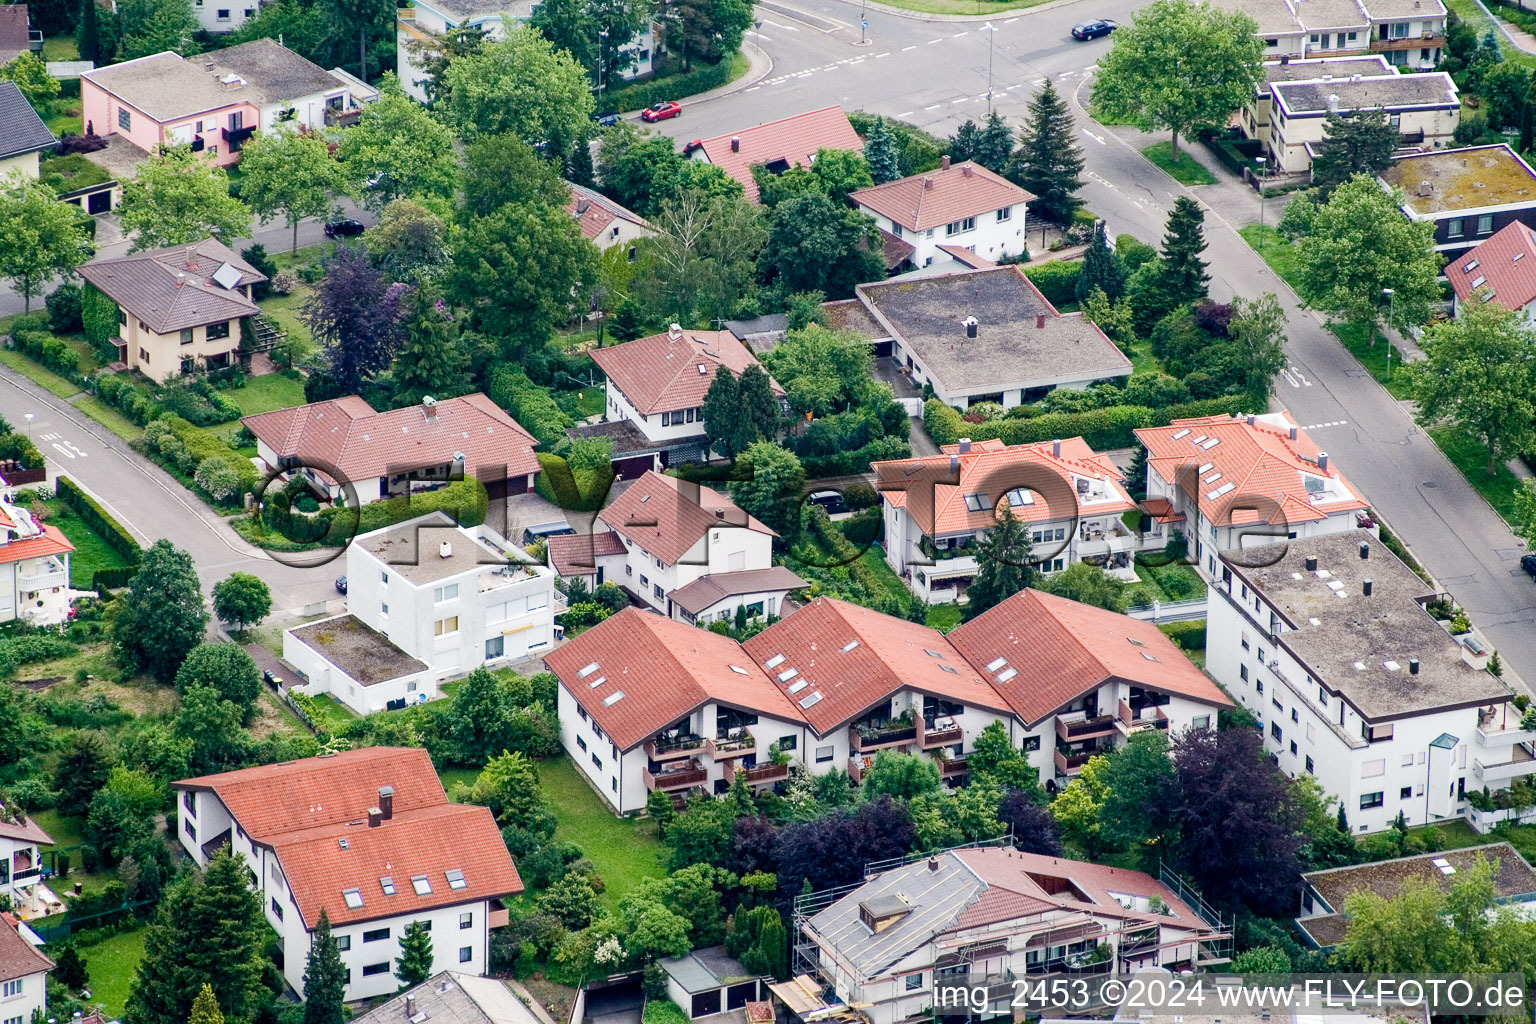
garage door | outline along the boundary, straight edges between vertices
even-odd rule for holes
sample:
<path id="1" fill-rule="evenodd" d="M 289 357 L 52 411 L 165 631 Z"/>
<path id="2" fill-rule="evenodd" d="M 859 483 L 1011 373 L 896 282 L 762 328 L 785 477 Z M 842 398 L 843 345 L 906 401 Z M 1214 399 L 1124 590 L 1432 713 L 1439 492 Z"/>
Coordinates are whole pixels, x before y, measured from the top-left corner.
<path id="1" fill-rule="evenodd" d="M 716 989 L 706 992 L 693 995 L 691 1017 L 697 1018 L 721 1012 L 720 990 Z"/>
<path id="2" fill-rule="evenodd" d="M 757 982 L 754 981 L 730 986 L 727 990 L 727 1009 L 737 1009 L 743 1007 L 747 1002 L 757 999 Z"/>

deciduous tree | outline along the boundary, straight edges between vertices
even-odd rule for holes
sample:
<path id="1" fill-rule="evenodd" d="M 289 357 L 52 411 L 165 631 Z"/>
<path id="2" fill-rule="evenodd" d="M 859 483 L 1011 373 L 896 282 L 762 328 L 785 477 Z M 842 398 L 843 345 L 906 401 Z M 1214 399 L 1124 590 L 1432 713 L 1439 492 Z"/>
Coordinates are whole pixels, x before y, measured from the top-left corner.
<path id="1" fill-rule="evenodd" d="M 339 247 L 326 263 L 324 276 L 301 308 L 301 318 L 325 349 L 330 373 L 341 393 L 356 393 L 364 382 L 389 366 L 400 343 L 400 298 L 405 286 L 390 284 L 381 272 L 370 264 L 364 252 L 357 247 Z"/>
<path id="2" fill-rule="evenodd" d="M 175 683 L 178 692 L 184 694 L 193 686 L 207 686 L 216 691 L 222 699 L 231 701 L 242 710 L 242 723 L 247 725 L 254 716 L 256 703 L 260 696 L 262 683 L 259 668 L 249 654 L 236 643 L 204 643 L 190 651 L 176 674 Z"/>
<path id="3" fill-rule="evenodd" d="M 413 199 L 441 215 L 447 213 L 458 189 L 459 175 L 453 132 L 402 91 L 391 75 L 382 86 L 380 99 L 365 106 L 357 125 L 342 133 L 337 153 L 352 188 L 369 209 L 379 211 L 398 199 Z"/>
<path id="4" fill-rule="evenodd" d="M 740 197 L 711 197 L 691 190 L 665 202 L 650 220 L 657 233 L 641 242 L 631 285 L 644 304 L 648 319 L 660 323 L 727 316 L 739 300 L 752 287 L 755 264 L 767 233 L 761 211 Z"/>
<path id="5" fill-rule="evenodd" d="M 474 218 L 488 215 L 509 204 L 527 204 L 562 207 L 571 199 L 570 188 L 560 178 L 558 164 L 540 158 L 528 144 L 513 134 L 483 135 L 465 148 L 463 162 L 463 195 L 459 212 L 461 223 L 467 223 Z"/>
<path id="6" fill-rule="evenodd" d="M 884 265 L 873 220 L 856 210 L 838 204 L 822 193 L 811 192 L 779 203 L 770 214 L 768 239 L 759 259 L 759 271 L 764 280 L 792 292 L 818 290 L 835 299 L 849 296 L 857 284 L 884 277 Z"/>
<path id="7" fill-rule="evenodd" d="M 1233 298 L 1233 314 L 1227 326 L 1228 336 L 1237 344 L 1245 359 L 1245 390 L 1250 394 L 1268 396 L 1273 390 L 1275 377 L 1288 361 L 1284 351 L 1286 316 L 1274 294 L 1267 292 L 1255 299 Z"/>
<path id="8" fill-rule="evenodd" d="M 242 174 L 241 199 L 259 216 L 265 219 L 282 216 L 291 227 L 291 252 L 296 252 L 299 223 L 305 219 L 327 217 L 334 208 L 336 196 L 344 190 L 345 182 L 341 165 L 332 157 L 326 139 L 317 132 L 280 127 L 255 135 L 242 150 L 240 166 Z"/>
<path id="9" fill-rule="evenodd" d="M 123 0 L 116 7 L 123 59 L 131 60 L 169 50 L 185 55 L 193 52 L 193 34 L 199 28 L 188 0 Z"/>
<path id="10" fill-rule="evenodd" d="M 464 138 L 473 139 L 486 134 L 509 133 L 531 144 L 551 143 L 559 152 L 586 133 L 594 103 L 584 69 L 566 53 L 555 51 L 549 42 L 532 28 L 514 27 L 503 40 L 485 44 L 481 52 L 453 60 L 445 75 L 449 91 L 445 107 L 447 116 Z"/>
<path id="11" fill-rule="evenodd" d="M 10 81 L 16 84 L 28 103 L 35 107 L 57 96 L 60 90 L 60 82 L 49 74 L 45 63 L 38 56 L 26 51 L 0 67 L 0 80 Z"/>
<path id="12" fill-rule="evenodd" d="M 796 520 L 806 477 L 799 459 L 791 452 L 770 441 L 759 441 L 747 448 L 738 458 L 737 466 L 742 478 L 731 481 L 729 488 L 731 497 L 739 506 L 787 539 L 798 533 Z"/>
<path id="13" fill-rule="evenodd" d="M 742 412 L 739 383 L 735 375 L 721 369 L 715 375 L 706 392 L 701 410 L 710 449 L 732 460 L 739 453 L 735 443 L 741 432 Z"/>
<path id="14" fill-rule="evenodd" d="M 1017 788 L 1004 791 L 998 807 L 998 820 L 1013 834 L 1013 847 L 1025 852 L 1059 856 L 1062 852 L 1059 825 L 1048 809 L 1041 805 L 1032 793 Z"/>
<path id="15" fill-rule="evenodd" d="M 187 144 L 162 150 L 140 165 L 136 177 L 126 183 L 118 212 L 123 230 L 135 237 L 130 251 L 189 244 L 213 235 L 228 246 L 251 231 L 250 209 L 229 194 L 226 171 L 193 153 Z"/>
<path id="16" fill-rule="evenodd" d="M 77 208 L 58 201 L 51 189 L 39 181 L 22 177 L 18 174 L 0 181 L 0 274 L 24 298 L 24 311 L 30 312 L 30 299 L 41 294 L 49 283 L 70 272 L 74 267 L 90 258 L 92 246 L 81 224 L 81 216 Z"/>
<path id="17" fill-rule="evenodd" d="M 121 655 L 136 668 L 149 672 L 162 682 L 170 682 L 190 651 L 201 642 L 208 618 L 195 568 L 189 555 L 162 538 L 142 554 L 139 570 L 130 582 L 127 592 L 115 601 L 116 615 L 112 622 L 112 635 Z"/>
<path id="18" fill-rule="evenodd" d="M 909 801 L 921 795 L 937 791 L 942 783 L 937 761 L 925 755 L 902 753 L 891 750 L 879 750 L 861 782 L 861 791 L 872 796 L 884 794 L 898 800 Z"/>
<path id="19" fill-rule="evenodd" d="M 399 199 L 385 206 L 378 224 L 363 235 L 363 244 L 372 263 L 393 280 L 419 285 L 437 277 L 445 270 L 449 261 L 446 239 L 447 229 L 443 219 L 423 206 L 409 199 Z"/>

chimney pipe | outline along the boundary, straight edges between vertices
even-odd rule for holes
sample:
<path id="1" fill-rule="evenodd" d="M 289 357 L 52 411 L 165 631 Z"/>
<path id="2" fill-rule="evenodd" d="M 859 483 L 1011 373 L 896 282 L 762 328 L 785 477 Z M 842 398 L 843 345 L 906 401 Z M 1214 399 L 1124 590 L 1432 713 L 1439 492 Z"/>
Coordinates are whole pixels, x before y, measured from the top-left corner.
<path id="1" fill-rule="evenodd" d="M 972 440 L 968 437 L 963 437 L 958 440 L 958 452 L 962 455 L 970 452 Z"/>
<path id="2" fill-rule="evenodd" d="M 978 336 L 979 321 L 973 316 L 969 316 L 962 322 L 966 330 L 966 334 L 967 338 L 973 339 Z"/>
<path id="3" fill-rule="evenodd" d="M 1420 664 L 1419 659 L 1415 658 L 1410 658 L 1408 663 L 1410 675 L 1415 675 L 1419 674 Z"/>
<path id="4" fill-rule="evenodd" d="M 447 540 L 440 542 L 439 554 L 441 558 L 446 559 L 452 557 L 452 544 Z"/>
<path id="5" fill-rule="evenodd" d="M 959 459 L 958 454 L 952 454 L 950 457 L 950 474 L 957 474 L 959 470 Z"/>
<path id="6" fill-rule="evenodd" d="M 967 178 L 971 177 L 973 173 L 973 169 L 971 165 L 967 163 L 961 167 L 963 176 Z"/>
<path id="7" fill-rule="evenodd" d="M 951 163 L 951 158 L 948 154 L 941 157 L 941 170 L 946 170 L 950 169 Z"/>
<path id="8" fill-rule="evenodd" d="M 1248 414 L 1246 418 L 1246 422 L 1248 426 L 1254 426 L 1256 423 L 1256 416 L 1252 414 Z"/>
<path id="9" fill-rule="evenodd" d="M 417 1011 L 416 1006 L 416 998 L 414 994 L 406 994 L 404 1006 L 406 1018 L 409 1020 L 415 1016 Z"/>
<path id="10" fill-rule="evenodd" d="M 925 190 L 931 190 L 933 187 L 933 178 L 930 176 L 925 176 L 923 180 L 923 186 Z"/>
<path id="11" fill-rule="evenodd" d="M 1053 439 L 1052 444 L 1052 454 L 1054 458 L 1060 458 L 1061 454 L 1061 441 L 1058 439 Z"/>
<path id="12" fill-rule="evenodd" d="M 939 863 L 937 857 L 930 857 L 928 861 L 928 867 L 931 872 L 936 872 L 939 867 Z M 946 163 L 948 159 L 946 156 Z"/>
<path id="13" fill-rule="evenodd" d="M 1373 587 L 1373 581 L 1370 579 L 1364 579 L 1362 582 L 1362 591 L 1363 595 L 1368 597 L 1372 595 Z"/>
<path id="14" fill-rule="evenodd" d="M 732 152 L 740 152 L 740 141 L 739 137 L 735 137 L 733 136 L 730 141 L 730 147 Z"/>
<path id="15" fill-rule="evenodd" d="M 368 815 L 368 828 L 378 828 L 382 823 L 382 811 L 377 807 L 369 808 Z"/>
<path id="16" fill-rule="evenodd" d="M 1298 440 L 1298 427 L 1294 425 L 1290 426 L 1288 433 L 1289 440 L 1294 441 Z"/>
<path id="17" fill-rule="evenodd" d="M 394 789 L 390 786 L 381 786 L 378 790 L 378 803 L 383 821 L 392 819 Z"/>
<path id="18" fill-rule="evenodd" d="M 197 269 L 198 263 L 196 247 L 192 245 L 187 245 L 185 252 L 186 265 L 187 269 Z"/>
<path id="19" fill-rule="evenodd" d="M 1317 464 L 1320 470 L 1327 473 L 1328 467 L 1328 454 L 1325 452 L 1319 452 Z"/>
<path id="20" fill-rule="evenodd" d="M 1316 572 L 1318 565 L 1318 559 L 1314 556 L 1308 556 L 1305 560 L 1305 569 L 1309 572 Z"/>
<path id="21" fill-rule="evenodd" d="M 1037 329 L 1043 329 L 1046 321 L 1046 314 L 1043 312 L 1037 312 L 1036 325 Z"/>
<path id="22" fill-rule="evenodd" d="M 435 422 L 437 417 L 436 408 L 437 401 L 431 395 L 423 396 L 422 402 L 424 417 L 427 422 Z"/>
<path id="23" fill-rule="evenodd" d="M 1362 541 L 1359 546 L 1359 558 L 1362 560 L 1368 560 L 1370 556 L 1370 547 L 1368 542 Z"/>

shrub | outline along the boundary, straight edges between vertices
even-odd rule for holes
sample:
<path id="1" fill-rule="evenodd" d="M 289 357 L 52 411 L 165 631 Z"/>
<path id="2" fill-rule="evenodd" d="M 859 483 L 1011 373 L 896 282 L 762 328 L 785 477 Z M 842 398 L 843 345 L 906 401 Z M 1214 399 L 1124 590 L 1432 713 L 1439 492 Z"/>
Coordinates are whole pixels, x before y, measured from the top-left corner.
<path id="1" fill-rule="evenodd" d="M 128 530 L 93 499 L 87 495 L 69 477 L 61 476 L 56 479 L 56 492 L 59 499 L 68 506 L 96 532 L 108 545 L 125 558 L 136 564 L 141 554 L 141 547 Z"/>
<path id="2" fill-rule="evenodd" d="M 206 379 L 182 380 L 161 389 L 157 404 L 164 410 L 179 416 L 196 426 L 209 426 L 227 422 L 240 416 L 239 407 L 223 395 Z"/>
<path id="3" fill-rule="evenodd" d="M 505 409 L 548 450 L 566 441 L 564 430 L 572 424 L 573 420 L 561 410 L 545 389 L 538 386 L 523 372 L 509 367 L 501 367 L 493 372 L 486 392 L 493 402 Z"/>
<path id="4" fill-rule="evenodd" d="M 49 326 L 55 333 L 76 333 L 82 331 L 82 291 L 79 285 L 72 282 L 65 282 L 47 296 L 45 303 L 49 316 Z"/>
<path id="5" fill-rule="evenodd" d="M 64 342 L 43 331 L 15 330 L 12 334 L 15 348 L 53 371 L 66 375 L 79 373 L 79 355 Z"/>
<path id="6" fill-rule="evenodd" d="M 92 285 L 86 284 L 81 291 L 81 313 L 82 329 L 88 341 L 100 352 L 111 350 L 115 357 L 116 350 L 114 341 L 117 336 L 119 311 L 116 303 Z"/>
<path id="7" fill-rule="evenodd" d="M 1058 307 L 1076 301 L 1076 285 L 1081 272 L 1081 263 L 1074 261 L 1054 261 L 1024 270 L 1025 275 L 1049 302 Z"/>
<path id="8" fill-rule="evenodd" d="M 844 488 L 843 495 L 845 501 L 850 509 L 856 511 L 875 506 L 879 503 L 879 496 L 874 487 L 866 483 L 859 482 L 851 484 Z"/>
<path id="9" fill-rule="evenodd" d="M 600 102 L 601 107 L 620 112 L 640 110 L 657 102 L 695 95 L 727 84 L 737 60 L 742 59 L 731 55 L 713 65 L 696 62 L 693 68 L 689 71 L 623 87 L 607 90 Z"/>
<path id="10" fill-rule="evenodd" d="M 163 434 L 158 443 L 160 457 L 156 460 L 184 476 L 210 458 L 223 458 L 239 478 L 235 494 L 242 494 L 253 490 L 257 482 L 257 474 L 252 463 L 214 435 L 173 414 L 165 413 L 153 422 L 163 424 Z M 151 435 L 147 430 L 144 447 L 149 450 Z M 172 445 L 164 439 L 166 434 L 178 444 Z M 168 446 L 174 454 L 166 454 Z"/>
<path id="11" fill-rule="evenodd" d="M 0 678 L 8 678 L 20 665 L 50 660 L 75 654 L 80 650 L 78 646 L 59 636 L 46 633 L 37 633 L 0 640 Z"/>
<path id="12" fill-rule="evenodd" d="M 955 444 L 962 435 L 977 441 L 996 438 L 1013 445 L 1080 436 L 1096 450 L 1132 447 L 1138 443 L 1133 432 L 1137 428 L 1166 425 L 1176 419 L 1238 413 L 1257 404 L 1252 397 L 1240 395 L 1186 402 L 1157 409 L 1136 405 L 1119 405 L 1071 413 L 1059 412 L 973 424 L 967 423 L 958 411 L 933 398 L 924 404 L 924 420 L 931 437 L 939 445 Z"/>
<path id="13" fill-rule="evenodd" d="M 938 168 L 947 143 L 910 124 L 887 117 L 885 122 L 897 145 L 900 174 L 909 176 Z M 866 136 L 875 121 L 875 115 L 857 111 L 848 114 L 850 122 L 860 136 Z"/>
<path id="14" fill-rule="evenodd" d="M 194 477 L 195 482 L 217 502 L 226 503 L 239 492 L 240 482 L 238 471 L 229 460 L 221 456 L 211 456 L 198 464 Z"/>
<path id="15" fill-rule="evenodd" d="M 1202 621 L 1163 623 L 1159 628 L 1184 651 L 1204 650 L 1206 646 L 1206 623 Z"/>

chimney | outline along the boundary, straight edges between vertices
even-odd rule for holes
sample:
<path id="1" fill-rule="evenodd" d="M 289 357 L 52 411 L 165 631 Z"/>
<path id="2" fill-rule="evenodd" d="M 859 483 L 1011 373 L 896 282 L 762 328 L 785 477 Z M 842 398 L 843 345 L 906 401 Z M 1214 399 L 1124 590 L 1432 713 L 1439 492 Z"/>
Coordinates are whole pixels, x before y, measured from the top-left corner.
<path id="1" fill-rule="evenodd" d="M 1412 675 L 1416 675 L 1419 673 L 1420 665 L 1419 659 L 1415 658 L 1410 658 L 1408 662 L 1409 672 Z"/>
<path id="2" fill-rule="evenodd" d="M 450 542 L 445 540 L 440 543 L 439 553 L 441 558 L 446 559 L 452 557 L 452 546 Z"/>
<path id="3" fill-rule="evenodd" d="M 390 786 L 381 786 L 378 790 L 378 804 L 383 820 L 390 820 L 392 816 L 394 789 Z"/>
<path id="4" fill-rule="evenodd" d="M 941 170 L 946 170 L 950 169 L 951 163 L 951 159 L 949 155 L 945 155 L 941 157 Z"/>
<path id="5" fill-rule="evenodd" d="M 715 508 L 715 516 L 717 520 L 724 520 L 724 508 Z"/>
<path id="6" fill-rule="evenodd" d="M 973 173 L 973 167 L 968 163 L 961 167 L 963 176 L 967 178 L 971 177 Z"/>
<path id="7" fill-rule="evenodd" d="M 1319 452 L 1317 463 L 1320 471 L 1326 473 L 1328 470 L 1328 454 L 1325 452 Z"/>
<path id="8" fill-rule="evenodd" d="M 1246 417 L 1246 422 L 1249 427 L 1256 425 L 1256 416 L 1252 414 L 1248 414 Z"/>
<path id="9" fill-rule="evenodd" d="M 958 450 L 960 454 L 968 454 L 971 448 L 971 439 L 968 437 L 963 437 L 958 440 Z"/>
<path id="10" fill-rule="evenodd" d="M 966 337 L 972 339 L 977 338 L 979 323 L 974 316 L 968 316 L 962 323 L 966 330 Z"/>
<path id="11" fill-rule="evenodd" d="M 682 329 L 680 324 L 674 322 L 669 325 L 668 332 L 668 337 L 670 341 L 676 342 L 682 338 Z"/>
<path id="12" fill-rule="evenodd" d="M 575 203 L 575 213 L 579 216 L 583 215 L 590 209 L 590 203 L 588 199 L 584 197 L 579 197 Z"/>
<path id="13" fill-rule="evenodd" d="M 378 828 L 382 823 L 382 812 L 378 807 L 369 808 L 368 815 L 368 828 Z"/>
<path id="14" fill-rule="evenodd" d="M 1043 312 L 1037 312 L 1036 325 L 1037 329 L 1043 329 L 1046 321 L 1046 314 Z"/>
<path id="15" fill-rule="evenodd" d="M 1359 546 L 1359 558 L 1362 560 L 1368 560 L 1370 555 L 1370 547 L 1368 542 L 1362 541 Z"/>
<path id="16" fill-rule="evenodd" d="M 435 422 L 437 418 L 436 407 L 437 401 L 433 396 L 423 396 L 422 403 L 424 413 L 424 417 L 427 422 Z"/>
<path id="17" fill-rule="evenodd" d="M 415 995 L 408 993 L 405 997 L 405 1014 L 408 1020 L 415 1017 L 417 1011 L 417 1004 Z"/>
<path id="18" fill-rule="evenodd" d="M 1314 556 L 1307 556 L 1304 563 L 1306 571 L 1311 572 L 1316 572 L 1318 565 L 1318 559 Z"/>
<path id="19" fill-rule="evenodd" d="M 733 136 L 730 141 L 730 148 L 732 152 L 740 152 L 740 138 Z"/>
<path id="20" fill-rule="evenodd" d="M 198 266 L 198 260 L 195 246 L 187 245 L 185 252 L 185 261 L 187 269 L 195 270 Z"/>
<path id="21" fill-rule="evenodd" d="M 958 454 L 952 454 L 950 457 L 950 474 L 957 474 L 959 470 L 959 459 Z"/>
<path id="22" fill-rule="evenodd" d="M 931 176 L 925 176 L 923 179 L 923 186 L 925 190 L 931 190 L 933 187 L 933 180 Z"/>
<path id="23" fill-rule="evenodd" d="M 1294 425 L 1289 427 L 1288 435 L 1290 440 L 1295 442 L 1298 438 L 1298 427 Z"/>
<path id="24" fill-rule="evenodd" d="M 1372 596 L 1373 586 L 1373 581 L 1370 579 L 1364 579 L 1362 582 L 1362 594 L 1367 597 Z"/>
<path id="25" fill-rule="evenodd" d="M 928 867 L 931 872 L 936 872 L 939 867 L 939 860 L 935 857 L 930 857 L 928 861 Z M 946 163 L 948 158 L 946 157 Z"/>
<path id="26" fill-rule="evenodd" d="M 1061 455 L 1061 441 L 1057 439 L 1052 440 L 1052 456 L 1059 459 Z"/>
<path id="27" fill-rule="evenodd" d="M 1329 112 L 1338 112 L 1339 108 L 1339 97 L 1335 94 L 1329 94 L 1327 100 Z"/>
<path id="28" fill-rule="evenodd" d="M 179 288 L 183 286 L 186 277 L 185 273 L 178 271 L 175 276 L 175 287 Z"/>

